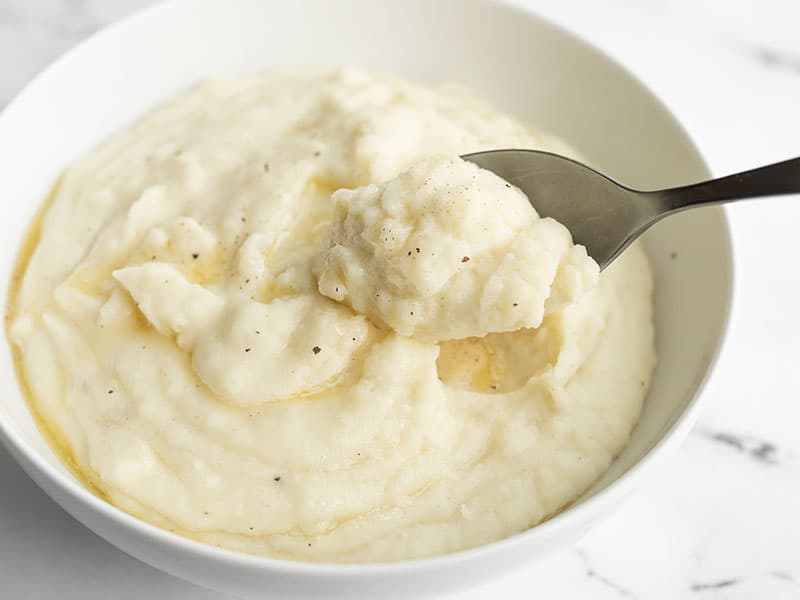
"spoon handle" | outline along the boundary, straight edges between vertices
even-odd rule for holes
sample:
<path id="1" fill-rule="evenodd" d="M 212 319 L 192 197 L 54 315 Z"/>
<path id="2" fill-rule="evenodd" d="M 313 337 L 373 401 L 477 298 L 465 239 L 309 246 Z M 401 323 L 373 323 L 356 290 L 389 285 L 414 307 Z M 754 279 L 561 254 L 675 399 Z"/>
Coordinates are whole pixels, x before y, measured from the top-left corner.
<path id="1" fill-rule="evenodd" d="M 730 201 L 765 196 L 800 193 L 800 157 L 720 178 L 676 188 L 656 191 L 647 193 L 655 195 L 665 213 L 675 212 L 691 207 L 714 204 Z"/>

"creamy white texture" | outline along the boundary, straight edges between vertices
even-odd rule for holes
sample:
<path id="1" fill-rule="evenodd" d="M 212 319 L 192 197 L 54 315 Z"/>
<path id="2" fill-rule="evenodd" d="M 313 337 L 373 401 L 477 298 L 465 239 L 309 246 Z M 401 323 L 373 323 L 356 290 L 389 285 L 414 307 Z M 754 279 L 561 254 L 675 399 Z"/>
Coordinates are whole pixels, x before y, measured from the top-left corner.
<path id="1" fill-rule="evenodd" d="M 85 480 L 111 502 L 145 520 L 205 542 L 256 554 L 307 561 L 356 562 L 404 559 L 449 552 L 499 539 L 531 527 L 572 501 L 601 475 L 626 442 L 639 414 L 654 362 L 650 271 L 644 254 L 635 246 L 599 277 L 559 225 L 536 217 L 521 194 L 493 176 L 458 162 L 457 155 L 498 147 L 530 147 L 570 154 L 567 147 L 447 86 L 422 86 L 354 70 L 277 72 L 257 77 L 205 83 L 166 103 L 67 169 L 43 218 L 41 233 L 14 298 L 10 333 L 34 407 Z M 454 220 L 429 218 L 444 202 L 432 189 L 413 187 L 426 172 L 449 189 L 474 174 L 480 183 L 451 197 Z M 409 233 L 400 252 L 375 235 L 396 212 Z M 366 297 L 376 289 L 422 309 L 413 320 Z M 352 256 L 334 256 L 336 246 L 353 250 Z M 488 218 L 493 229 L 483 236 L 479 224 Z M 361 266 L 363 278 L 340 273 Z"/>
<path id="2" fill-rule="evenodd" d="M 583 248 L 574 246 L 566 228 L 552 219 L 540 219 L 523 193 L 492 173 L 456 157 L 439 156 L 422 161 L 386 184 L 366 186 L 355 190 L 338 190 L 332 197 L 336 209 L 320 267 L 319 290 L 324 295 L 348 305 L 402 335 L 432 342 L 471 337 L 541 325 L 544 315 L 576 301 L 586 289 L 596 286 L 599 270 Z"/>

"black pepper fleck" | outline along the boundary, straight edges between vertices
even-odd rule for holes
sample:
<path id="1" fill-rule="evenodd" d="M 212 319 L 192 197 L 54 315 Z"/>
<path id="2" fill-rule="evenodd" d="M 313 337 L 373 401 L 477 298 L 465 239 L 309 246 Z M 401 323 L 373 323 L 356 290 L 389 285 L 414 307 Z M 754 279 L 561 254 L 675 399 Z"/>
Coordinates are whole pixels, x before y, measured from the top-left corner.
<path id="1" fill-rule="evenodd" d="M 321 348 L 318 346 L 314 346 L 312 349 L 312 351 L 315 355 L 320 353 L 321 352 Z"/>
<path id="2" fill-rule="evenodd" d="M 109 389 L 108 392 L 108 394 L 113 394 L 114 392 L 114 390 L 113 389 Z"/>
<path id="3" fill-rule="evenodd" d="M 245 348 L 244 350 L 246 353 L 251 351 L 251 348 L 249 347 Z"/>
<path id="4" fill-rule="evenodd" d="M 462 256 L 461 262 L 464 263 L 469 262 L 470 258 L 468 256 L 464 256 L 463 258 Z"/>
<path id="5" fill-rule="evenodd" d="M 514 302 L 512 306 L 515 307 L 519 306 L 518 305 L 518 303 Z"/>
<path id="6" fill-rule="evenodd" d="M 414 249 L 417 251 L 415 252 L 420 253 L 420 248 L 418 247 Z"/>
<path id="7" fill-rule="evenodd" d="M 321 153 L 320 151 L 315 151 L 314 154 L 315 157 L 319 157 Z"/>
<path id="8" fill-rule="evenodd" d="M 275 482 L 279 482 L 281 479 L 281 477 L 280 476 L 276 476 L 273 478 Z"/>
<path id="9" fill-rule="evenodd" d="M 510 188 L 511 188 L 511 186 L 508 182 L 507 184 L 506 182 L 505 187 Z"/>
<path id="10" fill-rule="evenodd" d="M 199 254 L 197 253 L 193 253 L 192 256 L 192 258 L 196 260 L 197 259 L 199 258 Z"/>

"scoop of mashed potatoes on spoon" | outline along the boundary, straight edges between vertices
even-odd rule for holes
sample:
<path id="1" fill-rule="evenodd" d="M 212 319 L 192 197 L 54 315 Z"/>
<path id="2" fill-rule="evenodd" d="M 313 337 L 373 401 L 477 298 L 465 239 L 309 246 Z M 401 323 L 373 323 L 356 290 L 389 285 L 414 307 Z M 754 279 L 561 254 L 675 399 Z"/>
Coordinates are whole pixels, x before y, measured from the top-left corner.
<path id="1" fill-rule="evenodd" d="M 332 225 L 317 267 L 319 292 L 330 298 L 345 303 L 378 325 L 426 342 L 436 342 L 539 327 L 545 315 L 573 303 L 598 283 L 599 268 L 582 246 L 573 245 L 569 231 L 553 219 L 539 217 L 525 194 L 494 174 L 458 157 L 436 156 L 420 162 L 387 183 L 369 185 L 353 190 L 341 189 L 333 195 L 335 210 Z"/>

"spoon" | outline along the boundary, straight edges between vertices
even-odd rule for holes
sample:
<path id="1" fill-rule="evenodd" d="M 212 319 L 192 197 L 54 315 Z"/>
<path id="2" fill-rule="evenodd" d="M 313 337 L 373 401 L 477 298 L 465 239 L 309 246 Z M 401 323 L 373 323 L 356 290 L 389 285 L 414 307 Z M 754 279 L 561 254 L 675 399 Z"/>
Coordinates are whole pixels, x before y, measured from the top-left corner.
<path id="1" fill-rule="evenodd" d="M 800 157 L 716 179 L 664 190 L 642 191 L 627 187 L 577 161 L 548 152 L 515 149 L 511 150 L 496 150 L 467 154 L 463 158 L 493 172 L 524 192 L 541 217 L 553 217 L 572 233 L 574 243 L 584 245 L 589 255 L 604 269 L 651 226 L 663 218 L 686 209 L 763 196 L 800 193 Z"/>

